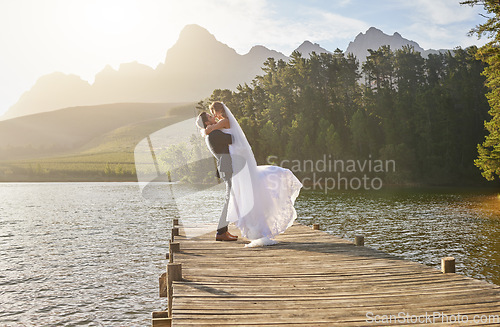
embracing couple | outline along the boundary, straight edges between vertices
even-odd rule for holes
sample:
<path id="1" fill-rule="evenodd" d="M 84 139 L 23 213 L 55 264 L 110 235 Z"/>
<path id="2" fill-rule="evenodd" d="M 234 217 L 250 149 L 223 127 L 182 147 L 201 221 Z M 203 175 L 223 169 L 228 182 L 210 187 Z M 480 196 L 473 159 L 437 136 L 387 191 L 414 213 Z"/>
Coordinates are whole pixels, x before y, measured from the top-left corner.
<path id="1" fill-rule="evenodd" d="M 276 244 L 274 237 L 283 232 L 292 225 L 297 216 L 294 206 L 294 202 L 300 191 L 302 184 L 290 170 L 277 166 L 263 165 L 257 166 L 252 150 L 241 128 L 229 109 L 221 102 L 212 102 L 210 109 L 211 113 L 203 112 L 198 117 L 196 123 L 201 130 L 209 149 L 217 160 L 217 175 L 224 180 L 226 187 L 225 201 L 219 222 L 216 238 L 217 241 L 237 241 L 237 236 L 229 234 L 227 226 L 232 221 L 240 231 L 242 235 L 251 241 L 246 247 L 252 247 Z"/>

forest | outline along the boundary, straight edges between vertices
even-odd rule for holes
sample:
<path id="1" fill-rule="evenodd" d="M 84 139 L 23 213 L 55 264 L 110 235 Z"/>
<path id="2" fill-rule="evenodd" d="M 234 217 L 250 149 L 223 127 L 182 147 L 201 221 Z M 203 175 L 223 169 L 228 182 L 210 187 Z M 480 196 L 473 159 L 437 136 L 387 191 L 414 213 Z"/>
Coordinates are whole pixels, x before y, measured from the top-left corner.
<path id="1" fill-rule="evenodd" d="M 264 63 L 262 75 L 255 77 L 252 83 L 238 86 L 236 90 L 214 90 L 210 98 L 199 103 L 198 109 L 206 111 L 211 101 L 223 101 L 237 118 L 249 141 L 259 164 L 291 163 L 308 160 L 317 161 L 326 157 L 338 160 L 395 162 L 395 169 L 382 172 L 385 184 L 404 185 L 485 185 L 484 180 L 474 162 L 478 155 L 477 145 L 483 141 L 486 134 L 483 122 L 490 118 L 485 77 L 481 74 L 486 64 L 476 58 L 477 47 L 459 48 L 424 58 L 410 46 L 393 52 L 388 45 L 371 51 L 362 66 L 357 59 L 338 50 L 333 53 L 312 54 L 308 59 L 295 51 L 288 62 L 271 58 Z M 300 171 L 302 179 L 312 172 Z M 332 172 L 321 172 L 327 175 Z"/>

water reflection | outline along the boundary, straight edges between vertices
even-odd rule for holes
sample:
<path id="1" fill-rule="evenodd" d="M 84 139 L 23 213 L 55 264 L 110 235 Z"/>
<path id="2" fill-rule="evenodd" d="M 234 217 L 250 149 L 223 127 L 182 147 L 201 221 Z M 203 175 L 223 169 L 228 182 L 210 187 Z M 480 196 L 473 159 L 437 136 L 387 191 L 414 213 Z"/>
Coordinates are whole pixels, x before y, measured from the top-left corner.
<path id="1" fill-rule="evenodd" d="M 0 304 L 0 326 L 45 326 L 62 325 L 109 326 L 113 325 L 142 326 L 150 324 L 151 312 L 166 307 L 166 300 L 158 298 L 158 277 L 164 270 L 172 217 L 182 216 L 196 223 L 218 218 L 223 200 L 224 188 L 186 190 L 186 200 L 193 196 L 195 200 L 172 204 L 144 199 L 135 183 L 66 183 L 28 184 L 1 184 L 0 187 Z M 365 244 L 402 257 L 438 267 L 443 256 L 456 256 L 458 273 L 500 284 L 499 254 L 500 214 L 498 195 L 494 192 L 479 190 L 422 189 L 390 189 L 376 192 L 325 192 L 303 191 L 296 202 L 299 221 L 305 224 L 320 223 L 323 228 L 334 235 L 351 239 L 358 233 L 365 235 Z"/>

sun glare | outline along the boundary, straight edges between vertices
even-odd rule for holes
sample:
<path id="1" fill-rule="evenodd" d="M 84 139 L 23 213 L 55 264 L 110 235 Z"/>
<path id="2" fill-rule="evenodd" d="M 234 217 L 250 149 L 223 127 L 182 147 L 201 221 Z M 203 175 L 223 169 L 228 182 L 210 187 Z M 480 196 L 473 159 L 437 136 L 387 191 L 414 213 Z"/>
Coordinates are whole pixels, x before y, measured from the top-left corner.
<path id="1" fill-rule="evenodd" d="M 135 1 L 93 1 L 88 3 L 85 12 L 85 22 L 88 28 L 93 30 L 96 32 L 111 35 L 129 34 L 140 21 L 140 11 Z"/>

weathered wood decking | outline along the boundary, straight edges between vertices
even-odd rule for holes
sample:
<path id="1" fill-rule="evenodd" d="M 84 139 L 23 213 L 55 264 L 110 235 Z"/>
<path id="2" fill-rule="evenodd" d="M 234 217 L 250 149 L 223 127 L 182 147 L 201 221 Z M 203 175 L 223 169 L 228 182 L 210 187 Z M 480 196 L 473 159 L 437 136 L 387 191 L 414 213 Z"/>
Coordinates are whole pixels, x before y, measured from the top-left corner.
<path id="1" fill-rule="evenodd" d="M 180 244 L 180 252 L 175 254 L 175 263 L 181 263 L 183 281 L 173 281 L 172 326 L 353 326 L 422 325 L 463 326 L 467 324 L 449 322 L 468 319 L 468 325 L 500 326 L 500 287 L 456 274 L 443 274 L 439 270 L 395 257 L 368 247 L 356 246 L 352 243 L 296 223 L 283 234 L 277 237 L 278 245 L 261 248 L 243 248 L 247 240 L 242 239 L 235 242 L 214 242 L 214 232 L 195 238 L 187 239 L 181 227 L 179 236 L 174 237 Z M 236 229 L 230 227 L 230 232 L 239 235 Z M 483 319 L 483 323 L 474 321 L 475 317 Z"/>

